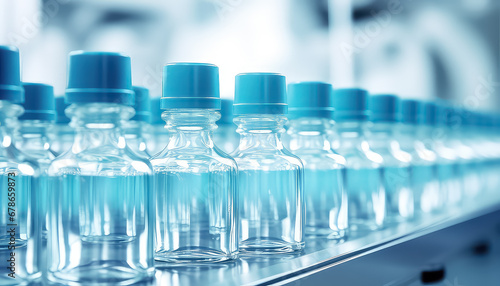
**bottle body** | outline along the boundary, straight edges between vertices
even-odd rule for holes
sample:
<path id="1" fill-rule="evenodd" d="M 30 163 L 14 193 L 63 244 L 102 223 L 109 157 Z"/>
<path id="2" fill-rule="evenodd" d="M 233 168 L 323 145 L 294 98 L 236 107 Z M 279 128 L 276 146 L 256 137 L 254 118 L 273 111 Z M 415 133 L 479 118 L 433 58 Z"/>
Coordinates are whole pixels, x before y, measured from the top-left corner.
<path id="1" fill-rule="evenodd" d="M 216 147 L 212 139 L 212 130 L 216 127 L 215 122 L 219 115 L 215 110 L 178 109 L 164 112 L 164 118 L 167 123 L 167 128 L 171 135 L 167 145 L 161 152 L 150 159 L 154 169 L 156 202 L 156 239 L 155 260 L 171 264 L 217 262 L 236 258 L 238 253 L 237 232 L 237 169 L 235 161 Z"/>
<path id="2" fill-rule="evenodd" d="M 291 121 L 287 134 L 289 150 L 301 159 L 304 164 L 304 198 L 306 209 L 305 234 L 309 236 L 326 237 L 330 239 L 341 239 L 346 236 L 348 226 L 347 213 L 347 195 L 344 188 L 345 168 L 345 159 L 333 151 L 327 138 L 327 131 L 331 125 L 330 120 L 322 118 L 301 118 Z"/>
<path id="3" fill-rule="evenodd" d="M 419 217 L 440 211 L 443 203 L 442 197 L 440 198 L 439 188 L 438 171 L 436 162 L 437 158 L 435 153 L 431 150 L 426 148 L 424 143 L 420 140 L 419 131 L 420 127 L 408 124 L 400 128 L 399 140 L 401 149 L 410 154 L 412 159 L 412 165 L 411 188 L 414 194 L 415 212 L 415 216 Z"/>
<path id="4" fill-rule="evenodd" d="M 117 104 L 105 103 L 74 104 L 68 108 L 76 127 L 76 137 L 71 151 L 67 152 L 53 161 L 49 169 L 49 178 L 51 189 L 49 200 L 49 249 L 48 278 L 53 281 L 76 282 L 85 284 L 98 283 L 132 283 L 153 275 L 153 241 L 154 209 L 152 187 L 152 170 L 148 161 L 137 156 L 126 146 L 121 125 L 121 120 L 130 118 L 133 112 L 132 108 Z"/>
<path id="5" fill-rule="evenodd" d="M 17 285 L 29 282 L 41 276 L 42 255 L 41 228 L 39 202 L 41 198 L 36 186 L 39 181 L 40 173 L 36 163 L 30 160 L 14 146 L 12 130 L 7 122 L 12 118 L 19 116 L 22 112 L 22 107 L 0 99 L 0 134 L 3 143 L 0 147 L 0 168 L 1 198 L 0 249 L 0 258 L 5 266 L 0 269 L 0 285 Z"/>
<path id="6" fill-rule="evenodd" d="M 348 197 L 348 211 L 349 231 L 355 235 L 359 235 L 379 229 L 383 227 L 386 213 L 386 205 L 385 191 L 383 183 L 383 171 L 382 167 L 383 161 L 382 156 L 372 151 L 364 135 L 364 122 L 355 121 L 337 122 L 334 136 L 332 140 L 333 149 L 346 159 L 346 176 L 345 187 Z"/>
<path id="7" fill-rule="evenodd" d="M 301 250 L 304 246 L 303 231 L 305 210 L 304 210 L 303 187 L 303 165 L 300 159 L 284 148 L 281 139 L 281 134 L 284 130 L 283 126 L 287 119 L 281 115 L 246 115 L 235 118 L 241 138 L 239 146 L 232 154 L 238 165 L 239 173 L 238 177 L 240 204 L 240 252 L 251 253 L 268 254 L 287 253 Z"/>
<path id="8" fill-rule="evenodd" d="M 411 186 L 413 168 L 411 166 L 411 155 L 401 149 L 400 145 L 396 138 L 394 131 L 397 127 L 392 123 L 379 122 L 371 124 L 368 139 L 371 150 L 382 156 L 383 162 L 383 186 L 385 190 L 386 204 L 386 219 L 387 223 L 397 223 L 413 218 L 414 212 L 414 195 Z"/>

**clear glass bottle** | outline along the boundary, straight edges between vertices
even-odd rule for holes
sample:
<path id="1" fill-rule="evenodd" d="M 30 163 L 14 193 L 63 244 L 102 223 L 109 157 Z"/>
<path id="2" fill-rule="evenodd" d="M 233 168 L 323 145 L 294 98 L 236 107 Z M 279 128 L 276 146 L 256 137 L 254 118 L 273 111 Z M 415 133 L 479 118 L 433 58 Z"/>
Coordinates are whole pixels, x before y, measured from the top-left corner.
<path id="1" fill-rule="evenodd" d="M 134 102 L 135 115 L 129 120 L 124 122 L 124 129 L 127 146 L 138 155 L 145 158 L 150 158 L 151 156 L 148 151 L 148 136 L 151 132 L 151 103 L 149 95 L 149 90 L 145 88 L 137 86 L 132 86 L 135 94 L 135 104 Z"/>
<path id="2" fill-rule="evenodd" d="M 163 96 L 161 100 L 161 107 L 164 111 L 162 116 L 171 135 L 168 144 L 162 151 L 151 158 L 155 176 L 156 210 L 156 240 L 155 259 L 168 265 L 191 263 L 221 262 L 237 258 L 238 251 L 237 232 L 237 165 L 233 159 L 215 146 L 212 136 L 219 118 L 220 102 L 218 68 L 211 64 L 175 63 L 165 66 L 164 75 Z"/>
<path id="3" fill-rule="evenodd" d="M 329 239 L 341 239 L 346 236 L 348 224 L 347 215 L 347 195 L 344 188 L 345 166 L 345 159 L 331 149 L 328 134 L 333 125 L 333 119 L 332 86 L 326 83 L 318 82 L 301 82 L 288 85 L 289 120 L 286 141 L 290 151 L 301 159 L 304 165 L 304 193 L 306 209 L 305 235 L 315 237 L 325 237 Z"/>
<path id="4" fill-rule="evenodd" d="M 442 206 L 442 200 L 439 196 L 439 185 L 437 165 L 436 163 L 437 155 L 431 150 L 426 148 L 424 143 L 421 141 L 420 130 L 424 123 L 425 118 L 424 109 L 424 102 L 412 99 L 407 99 L 401 101 L 401 117 L 402 125 L 398 129 L 400 148 L 412 156 L 412 166 L 411 187 L 414 193 L 415 213 L 416 217 L 423 217 L 440 210 Z"/>
<path id="5" fill-rule="evenodd" d="M 214 133 L 214 140 L 217 146 L 219 146 L 224 152 L 229 153 L 233 152 L 237 147 L 239 143 L 239 136 L 236 130 L 236 126 L 233 122 L 233 111 L 232 113 L 233 105 L 233 100 L 225 99 L 221 99 L 221 117 L 219 121 L 217 121 L 218 128 Z"/>
<path id="6" fill-rule="evenodd" d="M 365 137 L 365 131 L 368 118 L 367 102 L 368 94 L 366 90 L 353 88 L 335 90 L 333 94 L 333 105 L 335 109 L 334 118 L 336 123 L 332 139 L 332 146 L 335 151 L 346 159 L 346 175 L 345 188 L 348 195 L 348 215 L 349 233 L 358 236 L 382 228 L 384 224 L 386 209 L 385 190 L 383 184 L 383 159 L 381 155 L 372 151 Z"/>
<path id="7" fill-rule="evenodd" d="M 149 154 L 154 155 L 158 153 L 163 150 L 168 143 L 170 134 L 166 128 L 165 123 L 161 117 L 160 101 L 160 97 L 151 98 L 151 128 L 149 134 L 147 134 L 148 141 L 147 148 Z"/>
<path id="8" fill-rule="evenodd" d="M 20 80 L 19 52 L 16 48 L 8 46 L 0 46 L 0 141 L 0 185 L 0 260 L 2 264 L 0 268 L 0 285 L 25 285 L 41 276 L 41 252 L 42 248 L 38 191 L 35 187 L 39 176 L 39 170 L 35 162 L 29 159 L 15 147 L 11 125 L 12 121 L 23 113 L 23 108 L 19 105 L 25 100 Z"/>
<path id="9" fill-rule="evenodd" d="M 429 149 L 433 150 L 438 156 L 438 173 L 440 185 L 440 190 L 446 207 L 456 208 L 462 199 L 461 172 L 459 158 L 456 151 L 448 145 L 450 139 L 448 130 L 447 113 L 446 107 L 441 104 L 439 105 L 430 102 L 426 104 L 426 112 L 434 112 L 435 124 L 427 128 L 426 140 L 429 144 Z"/>
<path id="10" fill-rule="evenodd" d="M 70 151 L 65 153 L 54 160 L 49 169 L 51 189 L 49 193 L 48 278 L 56 283 L 85 285 L 106 283 L 115 285 L 130 284 L 150 278 L 154 272 L 153 244 L 154 210 L 152 182 L 152 169 L 149 161 L 138 156 L 127 147 L 121 122 L 133 116 L 134 93 L 131 86 L 131 75 L 130 58 L 117 53 L 76 51 L 70 54 L 66 101 L 71 104 L 67 111 L 76 130 L 75 141 Z"/>
<path id="11" fill-rule="evenodd" d="M 236 161 L 239 169 L 240 225 L 240 252 L 246 255 L 275 254 L 293 253 L 304 248 L 304 232 L 305 212 L 303 188 L 303 165 L 300 159 L 284 148 L 280 135 L 285 132 L 284 126 L 287 121 L 286 115 L 287 109 L 285 77 L 279 74 L 269 73 L 247 73 L 236 75 L 236 82 L 234 108 L 234 121 L 238 127 L 237 131 L 240 135 L 240 142 L 238 147 L 232 154 Z"/>
<path id="12" fill-rule="evenodd" d="M 40 221 L 42 232 L 42 240 L 45 247 L 47 236 L 47 228 L 48 222 L 47 207 L 48 178 L 47 174 L 50 163 L 55 159 L 56 155 L 51 149 L 49 136 L 48 136 L 56 117 L 54 101 L 53 87 L 49 85 L 34 83 L 23 83 L 23 87 L 25 92 L 25 101 L 23 105 L 25 111 L 19 118 L 19 141 L 16 142 L 16 147 L 24 152 L 28 159 L 35 161 L 40 169 L 40 175 L 37 181 L 38 204 L 38 208 L 40 212 Z"/>
<path id="13" fill-rule="evenodd" d="M 67 151 L 72 147 L 74 141 L 75 133 L 74 128 L 69 125 L 70 119 L 65 113 L 66 108 L 70 105 L 65 103 L 65 100 L 63 96 L 55 98 L 56 111 L 57 113 L 55 126 L 53 126 L 52 130 L 49 134 L 51 143 L 51 148 L 53 152 L 58 155 L 62 154 Z"/>
<path id="14" fill-rule="evenodd" d="M 400 115 L 399 111 L 400 105 L 400 101 L 398 96 L 387 94 L 369 96 L 369 119 L 371 123 L 368 135 L 368 142 L 372 150 L 383 157 L 383 183 L 385 191 L 386 203 L 386 221 L 388 224 L 402 222 L 413 218 L 414 212 L 414 194 L 411 188 L 412 173 L 411 162 L 411 155 L 401 149 L 399 141 L 397 139 L 397 130 L 399 127 Z"/>

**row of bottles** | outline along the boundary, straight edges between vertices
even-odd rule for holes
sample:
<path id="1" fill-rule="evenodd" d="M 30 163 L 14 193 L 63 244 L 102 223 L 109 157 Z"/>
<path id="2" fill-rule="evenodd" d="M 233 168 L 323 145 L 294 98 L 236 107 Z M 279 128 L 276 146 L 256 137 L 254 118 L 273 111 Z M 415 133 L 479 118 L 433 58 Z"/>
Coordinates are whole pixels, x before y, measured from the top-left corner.
<path id="1" fill-rule="evenodd" d="M 0 284 L 20 284 L 44 276 L 54 282 L 87 284 L 98 283 L 128 284 L 153 276 L 154 268 L 228 261 L 238 257 L 298 253 L 305 247 L 305 237 L 343 240 L 411 221 L 431 219 L 437 215 L 469 206 L 481 198 L 487 201 L 500 185 L 496 173 L 500 168 L 500 138 L 498 117 L 459 109 L 440 103 L 401 99 L 393 95 L 368 95 L 367 91 L 355 88 L 334 90 L 330 84 L 321 82 L 302 82 L 286 85 L 285 76 L 272 73 L 244 73 L 236 76 L 234 101 L 220 100 L 218 67 L 208 64 L 184 63 L 167 64 L 164 69 L 162 98 L 150 99 L 147 89 L 131 86 L 130 58 L 117 53 L 73 52 L 69 58 L 68 84 L 65 96 L 54 99 L 53 88 L 45 84 L 21 83 L 17 48 L 0 47 L 0 166 L 1 188 L 0 261 L 8 265 L 0 269 Z"/>

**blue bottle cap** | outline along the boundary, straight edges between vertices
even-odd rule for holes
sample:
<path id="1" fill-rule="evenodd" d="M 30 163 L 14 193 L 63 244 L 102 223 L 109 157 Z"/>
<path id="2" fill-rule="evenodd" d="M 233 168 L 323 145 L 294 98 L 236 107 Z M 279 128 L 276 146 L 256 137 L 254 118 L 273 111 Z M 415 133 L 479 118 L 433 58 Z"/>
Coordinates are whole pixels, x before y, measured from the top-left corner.
<path id="1" fill-rule="evenodd" d="M 334 111 L 333 104 L 333 89 L 331 84 L 320 82 L 300 82 L 296 83 L 288 84 L 288 92 L 289 114 L 289 118 L 312 117 L 333 118 Z"/>
<path id="2" fill-rule="evenodd" d="M 220 110 L 220 105 L 219 76 L 219 71 L 217 66 L 211 64 L 199 63 L 172 63 L 165 66 L 163 72 L 163 95 L 161 99 L 161 109 L 194 108 Z"/>
<path id="3" fill-rule="evenodd" d="M 437 119 L 436 115 L 437 109 L 436 103 L 432 102 L 425 102 L 424 105 L 424 124 L 430 126 L 435 126 L 437 123 Z"/>
<path id="4" fill-rule="evenodd" d="M 20 103 L 24 102 L 24 93 L 23 89 L 21 85 L 20 74 L 20 61 L 19 52 L 17 48 L 10 46 L 0 46 L 0 100 L 5 100 L 9 101 L 13 103 Z"/>
<path id="5" fill-rule="evenodd" d="M 221 124 L 227 124 L 232 125 L 233 123 L 233 100 L 227 99 L 221 99 L 221 111 L 220 109 L 221 116 L 220 120 L 216 123 Z"/>
<path id="6" fill-rule="evenodd" d="M 69 117 L 66 116 L 65 111 L 69 104 L 66 103 L 65 100 L 64 96 L 58 96 L 60 97 L 55 97 L 55 103 L 57 116 L 56 117 L 56 123 L 59 124 L 66 124 L 70 122 L 71 121 Z"/>
<path id="7" fill-rule="evenodd" d="M 133 88 L 135 95 L 135 105 L 134 103 L 135 115 L 130 120 L 142 121 L 150 124 L 152 115 L 151 110 L 151 102 L 149 94 L 149 90 L 143 87 L 133 86 Z"/>
<path id="8" fill-rule="evenodd" d="M 374 95 L 369 97 L 369 103 L 368 103 L 370 114 L 369 119 L 373 122 L 400 122 L 400 99 L 396 95 L 388 94 L 381 94 L 379 95 Z"/>
<path id="9" fill-rule="evenodd" d="M 134 93 L 132 89 L 131 78 L 131 63 L 130 58 L 119 53 L 103 52 L 90 52 L 77 51 L 70 53 L 69 59 L 68 86 L 66 90 L 66 102 L 70 104 L 75 103 L 114 103 L 128 105 L 134 105 Z"/>
<path id="10" fill-rule="evenodd" d="M 401 100 L 400 115 L 401 113 L 401 122 L 408 124 L 418 125 L 424 123 L 425 119 L 425 104 L 421 100 L 409 99 Z"/>
<path id="11" fill-rule="evenodd" d="M 37 83 L 23 83 L 22 85 L 24 89 L 25 101 L 23 105 L 25 111 L 19 118 L 19 120 L 30 120 L 55 121 L 56 117 L 54 94 L 53 87 L 49 85 Z"/>
<path id="12" fill-rule="evenodd" d="M 339 122 L 344 121 L 364 121 L 368 119 L 369 111 L 367 110 L 367 106 L 368 92 L 365 90 L 357 88 L 349 88 L 345 89 L 338 89 L 333 91 L 333 107 L 335 108 L 334 119 Z"/>
<path id="13" fill-rule="evenodd" d="M 156 125 L 162 124 L 163 126 L 165 123 L 166 122 L 161 119 L 162 110 L 160 107 L 160 105 L 161 97 L 153 97 L 155 98 L 151 98 L 151 124 Z"/>
<path id="14" fill-rule="evenodd" d="M 255 114 L 287 114 L 288 110 L 286 95 L 286 81 L 285 76 L 277 73 L 243 73 L 237 75 L 235 81 L 235 96 L 233 108 L 234 115 Z"/>

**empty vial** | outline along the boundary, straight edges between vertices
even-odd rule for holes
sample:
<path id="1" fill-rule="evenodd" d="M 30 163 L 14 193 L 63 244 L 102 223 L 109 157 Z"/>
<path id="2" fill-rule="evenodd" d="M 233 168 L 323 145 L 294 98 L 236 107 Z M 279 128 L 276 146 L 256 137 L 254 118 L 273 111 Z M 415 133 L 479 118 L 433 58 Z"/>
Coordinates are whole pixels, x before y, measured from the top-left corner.
<path id="1" fill-rule="evenodd" d="M 40 173 L 36 163 L 18 150 L 14 145 L 12 127 L 12 121 L 23 113 L 23 109 L 20 104 L 24 103 L 24 95 L 20 80 L 20 67 L 19 52 L 16 48 L 8 46 L 0 46 L 0 142 L 0 183 L 1 209 L 0 230 L 0 260 L 3 264 L 0 268 L 0 285 L 23 285 L 41 276 L 41 231 L 39 203 L 40 197 L 36 185 Z"/>
<path id="2" fill-rule="evenodd" d="M 117 53 L 101 52 L 83 52 L 79 51 L 70 53 L 66 100 L 70 105 L 66 112 L 72 118 L 76 131 L 75 141 L 71 149 L 54 160 L 49 169 L 51 190 L 49 196 L 48 275 L 49 280 L 66 284 L 79 283 L 84 285 L 91 284 L 131 284 L 150 277 L 154 273 L 153 244 L 154 211 L 152 182 L 152 169 L 149 161 L 137 155 L 127 146 L 121 122 L 133 116 L 134 93 L 131 84 L 131 70 L 129 57 Z"/>
<path id="3" fill-rule="evenodd" d="M 430 214 L 439 210 L 440 206 L 439 185 L 436 161 L 436 154 L 431 150 L 426 148 L 424 142 L 422 142 L 421 130 L 425 120 L 424 107 L 424 102 L 412 99 L 401 100 L 401 120 L 402 124 L 398 131 L 398 139 L 401 149 L 409 153 L 412 157 L 412 166 L 411 187 L 414 193 L 415 215 L 421 217 Z"/>
<path id="4" fill-rule="evenodd" d="M 331 239 L 341 239 L 346 235 L 347 227 L 347 195 L 344 188 L 345 166 L 345 159 L 331 149 L 328 135 L 333 125 L 333 116 L 334 112 L 332 98 L 332 86 L 326 83 L 318 82 L 301 82 L 288 85 L 289 119 L 290 117 L 289 127 L 287 131 L 287 141 L 290 151 L 301 159 L 304 164 L 304 195 L 306 208 L 305 235 L 324 237 Z"/>
<path id="5" fill-rule="evenodd" d="M 400 101 L 397 96 L 387 94 L 370 96 L 369 101 L 369 119 L 371 123 L 367 137 L 371 150 L 382 156 L 383 160 L 383 183 L 385 191 L 386 203 L 386 223 L 395 223 L 407 220 L 413 218 L 414 210 L 414 204 L 413 191 L 411 188 L 411 155 L 401 149 L 399 141 L 397 139 L 397 129 L 399 128 L 400 116 L 399 110 L 400 106 Z"/>
<path id="6" fill-rule="evenodd" d="M 366 138 L 365 131 L 369 113 L 367 107 L 368 94 L 366 90 L 353 88 L 335 90 L 333 94 L 333 105 L 335 109 L 334 118 L 336 122 L 332 139 L 332 145 L 334 150 L 346 159 L 346 176 L 345 187 L 348 197 L 348 220 L 350 233 L 356 236 L 379 229 L 383 226 L 385 217 L 385 192 L 383 182 L 382 170 L 383 160 L 381 155 L 371 150 Z"/>
<path id="7" fill-rule="evenodd" d="M 236 76 L 236 83 L 234 105 L 234 121 L 238 127 L 237 131 L 240 135 L 240 142 L 238 147 L 232 154 L 238 164 L 239 172 L 240 222 L 240 252 L 247 254 L 273 254 L 294 252 L 303 249 L 305 243 L 303 232 L 305 213 L 303 193 L 303 165 L 300 159 L 285 149 L 281 138 L 287 118 L 286 84 L 284 75 L 270 73 L 245 73 Z"/>
<path id="8" fill-rule="evenodd" d="M 19 136 L 20 140 L 16 143 L 16 147 L 24 152 L 29 159 L 36 161 L 40 169 L 40 175 L 37 182 L 38 207 L 40 212 L 40 221 L 42 229 L 42 238 L 44 243 L 46 243 L 48 218 L 47 215 L 47 203 L 48 181 L 47 173 L 50 164 L 56 157 L 55 153 L 52 151 L 48 134 L 54 123 L 56 117 L 53 87 L 49 85 L 34 83 L 23 83 L 23 87 L 25 92 L 25 101 L 23 105 L 25 112 L 19 118 Z"/>
<path id="9" fill-rule="evenodd" d="M 149 141 L 148 139 L 151 129 L 151 103 L 148 89 L 142 87 L 134 86 L 133 88 L 135 95 L 135 100 L 134 104 L 135 114 L 130 120 L 124 122 L 124 129 L 127 145 L 131 149 L 138 155 L 145 158 L 149 158 L 150 156 L 147 145 Z"/>
<path id="10" fill-rule="evenodd" d="M 219 262 L 237 258 L 238 253 L 237 234 L 237 166 L 234 160 L 215 146 L 213 139 L 213 132 L 216 128 L 216 122 L 219 118 L 220 100 L 218 67 L 210 64 L 182 63 L 165 65 L 163 77 L 163 96 L 161 100 L 162 117 L 171 136 L 163 150 L 151 158 L 155 176 L 156 210 L 156 239 L 155 260 L 170 264 Z"/>

